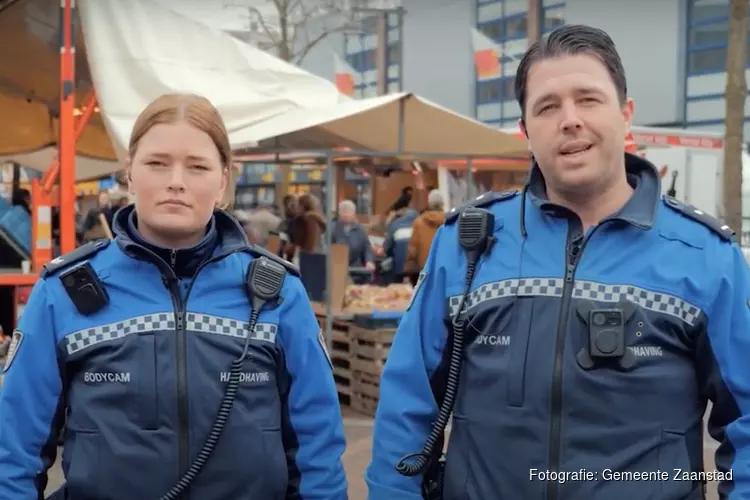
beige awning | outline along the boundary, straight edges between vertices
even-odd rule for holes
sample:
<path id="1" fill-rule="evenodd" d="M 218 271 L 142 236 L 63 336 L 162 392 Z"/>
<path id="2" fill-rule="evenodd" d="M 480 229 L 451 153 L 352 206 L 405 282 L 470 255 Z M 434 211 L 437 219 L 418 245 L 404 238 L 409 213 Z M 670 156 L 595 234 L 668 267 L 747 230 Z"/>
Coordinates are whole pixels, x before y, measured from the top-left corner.
<path id="1" fill-rule="evenodd" d="M 293 110 L 271 118 L 249 128 L 236 138 L 240 145 L 244 142 L 248 145 L 248 151 L 263 152 L 280 148 L 312 151 L 337 147 L 368 151 L 399 152 L 399 123 L 403 124 L 403 134 L 401 154 L 393 154 L 400 157 L 418 156 L 495 157 L 528 158 L 528 148 L 525 141 L 468 117 L 458 114 L 411 93 L 399 93 L 385 96 L 347 102 L 318 108 Z"/>

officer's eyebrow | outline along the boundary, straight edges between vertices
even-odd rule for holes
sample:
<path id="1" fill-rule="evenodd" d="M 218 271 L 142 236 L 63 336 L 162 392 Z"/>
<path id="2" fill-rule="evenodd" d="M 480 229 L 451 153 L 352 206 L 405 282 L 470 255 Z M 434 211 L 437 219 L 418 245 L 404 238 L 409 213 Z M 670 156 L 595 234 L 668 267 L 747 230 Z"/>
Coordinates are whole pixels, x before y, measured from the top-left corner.
<path id="1" fill-rule="evenodd" d="M 572 92 L 575 97 L 582 97 L 595 95 L 601 97 L 605 97 L 605 94 L 602 89 L 594 85 L 585 85 L 574 88 Z M 534 99 L 531 104 L 531 109 L 536 109 L 542 105 L 552 101 L 556 101 L 560 99 L 560 94 L 550 91 L 540 95 L 540 96 Z"/>
<path id="2" fill-rule="evenodd" d="M 167 160 L 171 158 L 170 154 L 159 152 L 147 152 L 144 156 L 151 159 L 156 159 Z M 186 158 L 193 161 L 203 162 L 210 161 L 207 157 L 199 155 L 188 155 Z"/>
<path id="3" fill-rule="evenodd" d="M 602 89 L 596 86 L 592 85 L 588 85 L 575 88 L 573 94 L 578 97 L 585 96 L 595 95 L 600 96 L 606 96 Z"/>

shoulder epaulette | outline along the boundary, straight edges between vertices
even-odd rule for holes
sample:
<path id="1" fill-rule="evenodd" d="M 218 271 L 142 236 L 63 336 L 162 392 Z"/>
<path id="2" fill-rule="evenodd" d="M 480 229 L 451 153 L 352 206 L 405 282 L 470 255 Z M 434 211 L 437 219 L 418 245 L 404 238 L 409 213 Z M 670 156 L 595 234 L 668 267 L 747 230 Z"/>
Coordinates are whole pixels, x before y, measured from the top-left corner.
<path id="1" fill-rule="evenodd" d="M 272 261 L 280 264 L 291 274 L 297 277 L 301 276 L 298 267 L 286 260 L 276 255 L 264 248 L 256 245 L 251 245 L 247 248 L 250 254 L 257 258 L 261 257 L 265 257 Z"/>
<path id="2" fill-rule="evenodd" d="M 491 192 L 483 194 L 474 199 L 445 213 L 445 224 L 448 225 L 454 222 L 462 211 L 467 208 L 474 207 L 485 207 L 494 203 L 497 202 L 510 199 L 514 197 L 518 194 L 518 191 L 504 191 L 500 192 Z"/>
<path id="3" fill-rule="evenodd" d="M 707 214 L 694 206 L 685 204 L 674 198 L 669 196 L 664 196 L 664 201 L 666 206 L 688 218 L 697 222 L 708 228 L 713 232 L 721 237 L 724 241 L 733 241 L 735 233 L 728 225 L 724 224 L 713 216 Z"/>
<path id="4" fill-rule="evenodd" d="M 51 276 L 60 271 L 93 256 L 102 250 L 108 247 L 111 241 L 110 239 L 100 239 L 85 244 L 66 254 L 56 258 L 44 265 L 40 274 L 41 279 Z"/>

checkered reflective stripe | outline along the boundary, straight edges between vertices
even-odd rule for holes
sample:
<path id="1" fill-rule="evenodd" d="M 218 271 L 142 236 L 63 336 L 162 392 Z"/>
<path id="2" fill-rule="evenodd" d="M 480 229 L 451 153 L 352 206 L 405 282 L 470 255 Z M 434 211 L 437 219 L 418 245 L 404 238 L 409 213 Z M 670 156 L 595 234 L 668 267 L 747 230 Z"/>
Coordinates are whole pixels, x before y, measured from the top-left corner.
<path id="1" fill-rule="evenodd" d="M 237 338 L 245 338 L 249 327 L 249 323 L 232 319 L 202 314 L 188 313 L 186 316 L 186 326 L 188 331 L 195 332 L 205 332 L 213 334 L 229 336 Z M 250 339 L 274 343 L 277 331 L 277 325 L 268 323 L 257 323 Z"/>
<path id="2" fill-rule="evenodd" d="M 174 312 L 165 312 L 138 316 L 113 323 L 94 327 L 77 331 L 68 335 L 64 339 L 64 347 L 69 356 L 76 353 L 101 343 L 122 338 L 128 335 L 146 332 L 173 330 L 176 325 Z M 189 313 L 186 316 L 186 328 L 188 332 L 203 332 L 240 338 L 245 338 L 249 323 L 232 319 L 203 314 Z M 250 339 L 275 343 L 277 330 L 277 325 L 266 323 L 258 323 Z"/>
<path id="3" fill-rule="evenodd" d="M 563 280 L 551 278 L 525 278 L 523 279 L 512 279 L 489 283 L 485 284 L 470 292 L 464 309 L 469 310 L 484 302 L 510 296 L 546 296 L 553 297 L 562 295 L 563 287 Z M 454 296 L 449 299 L 450 314 L 453 316 L 457 314 L 460 303 L 461 296 Z"/>
<path id="4" fill-rule="evenodd" d="M 616 284 L 605 284 L 589 281 L 576 281 L 572 296 L 573 298 L 608 303 L 615 303 L 626 300 L 648 310 L 673 316 L 691 326 L 695 325 L 701 313 L 700 308 L 680 298 L 666 293 L 656 292 L 630 285 Z M 484 284 L 470 293 L 464 310 L 470 310 L 484 302 L 510 296 L 525 297 L 535 296 L 562 297 L 564 279 L 526 278 L 524 279 L 512 279 Z M 456 316 L 461 296 L 451 296 L 449 300 L 450 316 Z"/>
<path id="5" fill-rule="evenodd" d="M 695 325 L 701 313 L 700 308 L 680 298 L 667 294 L 648 290 L 630 285 L 607 285 L 589 281 L 577 281 L 573 294 L 573 298 L 604 302 L 617 302 L 624 300 L 634 303 L 645 309 L 679 318 L 691 327 Z"/>

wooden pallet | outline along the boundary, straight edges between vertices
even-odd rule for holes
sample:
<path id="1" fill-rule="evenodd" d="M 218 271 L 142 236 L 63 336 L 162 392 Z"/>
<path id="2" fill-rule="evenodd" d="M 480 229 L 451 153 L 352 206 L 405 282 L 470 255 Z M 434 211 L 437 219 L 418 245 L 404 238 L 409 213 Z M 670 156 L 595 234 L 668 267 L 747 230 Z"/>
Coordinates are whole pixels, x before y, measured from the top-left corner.
<path id="1" fill-rule="evenodd" d="M 366 372 L 357 371 L 353 371 L 353 380 L 352 382 L 353 394 L 359 396 L 365 396 L 373 399 L 377 401 L 379 398 L 379 391 L 380 377 L 371 374 Z"/>
<path id="2" fill-rule="evenodd" d="M 383 368 L 392 344 L 395 329 L 368 329 L 357 326 L 342 318 L 334 318 L 330 353 L 340 404 L 364 415 L 374 417 L 379 398 L 379 383 Z M 326 316 L 318 313 L 317 317 L 321 328 L 325 330 Z"/>
<path id="3" fill-rule="evenodd" d="M 362 394 L 354 394 L 351 398 L 349 406 L 354 411 L 374 418 L 377 409 L 378 399 Z"/>
<path id="4" fill-rule="evenodd" d="M 353 346 L 353 354 L 351 365 L 353 377 L 351 406 L 353 410 L 374 417 L 379 399 L 379 386 L 383 368 L 389 353 L 396 329 L 366 329 L 352 325 L 350 329 L 350 336 Z"/>
<path id="5" fill-rule="evenodd" d="M 353 378 L 351 369 L 352 353 L 353 346 L 349 335 L 350 323 L 334 317 L 331 344 L 331 348 L 329 352 L 333 366 L 333 372 L 340 403 L 345 406 L 349 406 L 349 402 L 352 392 L 353 382 Z M 325 315 L 318 315 L 318 321 L 322 329 L 325 330 L 326 320 Z"/>
<path id="6" fill-rule="evenodd" d="M 370 330 L 351 325 L 350 332 L 350 338 L 352 339 L 353 349 L 352 368 L 356 371 L 366 373 L 375 377 L 379 380 L 393 340 L 396 329 L 386 329 Z"/>

